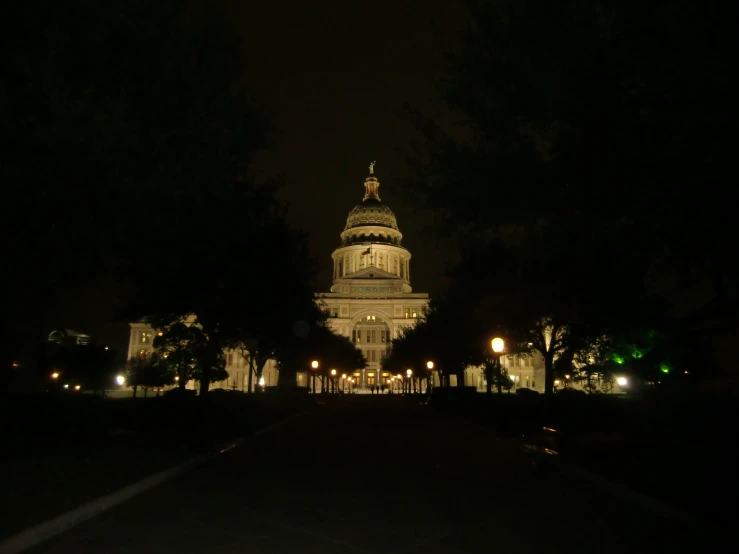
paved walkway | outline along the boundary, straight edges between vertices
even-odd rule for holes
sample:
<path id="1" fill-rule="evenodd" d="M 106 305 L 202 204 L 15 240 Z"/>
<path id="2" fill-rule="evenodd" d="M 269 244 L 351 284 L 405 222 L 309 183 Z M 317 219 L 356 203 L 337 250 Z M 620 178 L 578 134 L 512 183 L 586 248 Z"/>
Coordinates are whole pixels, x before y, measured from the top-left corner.
<path id="1" fill-rule="evenodd" d="M 685 552 L 700 544 L 702 550 L 710 551 L 714 534 L 654 515 L 642 507 L 615 498 L 585 482 L 556 475 L 545 476 L 533 472 L 510 440 L 500 440 L 476 426 L 433 414 L 428 409 L 401 397 L 362 397 L 339 398 L 337 405 L 322 405 L 315 415 L 295 420 L 179 480 L 165 484 L 31 551 L 41 553 L 244 553 L 443 553 L 502 552 L 506 553 L 559 552 L 596 553 Z"/>

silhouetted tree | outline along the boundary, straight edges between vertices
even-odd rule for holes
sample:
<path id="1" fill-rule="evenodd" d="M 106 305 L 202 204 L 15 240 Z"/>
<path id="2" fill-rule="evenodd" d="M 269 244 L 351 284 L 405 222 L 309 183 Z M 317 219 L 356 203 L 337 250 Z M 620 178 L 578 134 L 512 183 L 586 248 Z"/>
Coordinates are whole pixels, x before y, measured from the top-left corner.
<path id="1" fill-rule="evenodd" d="M 489 281 L 473 290 L 489 297 L 489 312 L 523 342 L 527 334 L 542 335 L 537 323 L 544 319 L 563 336 L 561 347 L 571 351 L 579 342 L 606 332 L 616 335 L 640 320 L 645 289 L 666 293 L 665 283 L 676 282 L 678 288 L 705 279 L 712 281 L 716 298 L 726 297 L 737 276 L 718 250 L 729 213 L 721 198 L 722 176 L 730 171 L 728 119 L 715 114 L 732 112 L 733 101 L 727 81 L 732 62 L 726 42 L 731 34 L 716 2 L 698 5 L 680 2 L 655 6 L 609 0 L 557 4 L 483 1 L 471 3 L 470 25 L 462 35 L 461 49 L 449 56 L 449 73 L 439 84 L 441 99 L 451 117 L 412 113 L 420 135 L 412 163 L 417 177 L 404 191 L 434 213 L 434 230 L 466 247 L 474 243 L 477 275 Z M 554 351 L 538 340 L 548 368 L 546 390 L 551 391 Z M 693 233 L 684 230 L 697 220 L 708 222 Z M 469 286 L 470 271 L 463 271 L 461 286 Z"/>
<path id="2" fill-rule="evenodd" d="M 302 331 L 294 335 L 291 340 L 282 343 L 276 348 L 275 355 L 280 373 L 280 383 L 290 384 L 295 382 L 295 373 L 306 371 L 310 376 L 314 375 L 319 376 L 327 384 L 331 369 L 336 369 L 338 374 L 347 373 L 366 367 L 366 361 L 360 350 L 348 338 L 333 332 L 324 320 L 314 324 L 306 329 L 307 333 Z M 316 359 L 320 364 L 317 373 L 312 370 L 310 363 Z"/>
<path id="3" fill-rule="evenodd" d="M 202 330 L 197 326 L 183 320 L 178 320 L 168 325 L 161 325 L 156 321 L 155 327 L 161 329 L 162 335 L 155 337 L 153 345 L 157 350 L 159 356 L 161 356 L 174 374 L 176 383 L 180 389 L 184 389 L 189 381 L 197 377 L 198 373 L 198 355 L 202 352 L 205 339 Z"/>
<path id="4" fill-rule="evenodd" d="M 0 166 L 0 179 L 9 185 L 4 205 L 13 207 L 1 213 L 0 254 L 16 268 L 6 275 L 17 293 L 6 305 L 8 328 L 3 323 L 3 336 L 17 339 L 2 342 L 0 363 L 11 359 L 22 336 L 37 337 L 56 288 L 69 282 L 81 287 L 94 278 L 117 276 L 138 293 L 163 282 L 170 286 L 215 245 L 223 246 L 216 254 L 223 264 L 226 238 L 238 236 L 241 221 L 262 208 L 256 197 L 273 195 L 271 184 L 263 195 L 250 171 L 253 154 L 269 144 L 267 126 L 250 92 L 242 35 L 228 14 L 227 3 L 160 2 L 155 5 L 137 1 L 98 3 L 87 0 L 73 0 L 64 6 L 43 0 L 16 3 L 4 20 L 6 75 L 0 88 L 0 102 L 6 147 Z M 136 239 L 131 229 L 147 230 Z"/>

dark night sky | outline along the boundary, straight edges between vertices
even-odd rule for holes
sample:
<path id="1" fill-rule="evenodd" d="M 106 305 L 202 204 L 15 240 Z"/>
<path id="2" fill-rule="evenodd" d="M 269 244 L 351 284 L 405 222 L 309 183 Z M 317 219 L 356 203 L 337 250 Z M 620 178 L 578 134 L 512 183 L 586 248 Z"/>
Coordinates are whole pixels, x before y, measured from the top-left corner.
<path id="1" fill-rule="evenodd" d="M 266 175 L 284 172 L 288 183 L 282 195 L 290 203 L 293 222 L 310 232 L 313 252 L 325 266 L 319 281 L 326 288 L 330 282 L 330 252 L 336 247 L 349 210 L 362 199 L 368 163 L 376 159 L 381 198 L 396 212 L 406 248 L 414 255 L 411 274 L 414 290 L 436 292 L 440 287 L 443 268 L 435 254 L 436 242 L 425 240 L 420 231 L 425 222 L 423 214 L 400 201 L 399 181 L 410 146 L 411 129 L 401 112 L 405 102 L 425 108 L 433 101 L 432 79 L 443 71 L 441 52 L 450 47 L 463 20 L 463 9 L 447 1 L 435 6 L 426 2 L 360 2 L 347 3 L 337 10 L 334 2 L 287 11 L 275 4 L 262 20 L 251 19 L 244 25 L 248 30 L 261 96 L 269 96 L 277 127 L 282 131 L 276 151 L 264 160 Z M 274 33 L 282 27 L 290 32 Z"/>
<path id="2" fill-rule="evenodd" d="M 290 221 L 310 233 L 312 253 L 323 266 L 316 286 L 325 291 L 330 285 L 331 251 L 336 247 L 349 210 L 362 199 L 369 162 L 377 160 L 376 173 L 381 183 L 380 196 L 395 211 L 405 246 L 412 252 L 411 277 L 414 291 L 437 293 L 444 287 L 443 273 L 450 254 L 420 232 L 430 216 L 401 201 L 398 180 L 408 170 L 404 163 L 410 148 L 411 128 L 401 112 L 405 102 L 426 109 L 434 102 L 433 80 L 443 72 L 442 52 L 454 47 L 457 31 L 464 25 L 464 9 L 460 2 L 399 1 L 387 2 L 356 0 L 351 2 L 261 3 L 258 10 L 246 10 L 232 20 L 243 33 L 251 67 L 254 90 L 263 103 L 279 135 L 275 149 L 258 160 L 259 173 L 264 176 L 285 175 L 286 185 L 280 196 L 290 204 Z M 110 300 L 112 289 L 103 282 L 97 288 L 60 291 L 59 304 L 48 325 L 76 328 L 117 347 L 127 346 L 127 324 L 111 321 L 115 306 Z"/>

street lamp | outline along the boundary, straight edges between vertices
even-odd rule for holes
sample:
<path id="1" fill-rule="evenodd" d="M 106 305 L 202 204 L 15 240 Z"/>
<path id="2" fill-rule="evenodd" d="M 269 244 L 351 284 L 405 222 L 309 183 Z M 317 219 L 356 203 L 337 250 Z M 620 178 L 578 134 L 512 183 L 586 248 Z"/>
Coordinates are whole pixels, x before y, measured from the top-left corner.
<path id="1" fill-rule="evenodd" d="M 118 375 L 116 378 L 116 383 L 121 386 L 124 385 L 125 381 L 125 377 L 122 375 Z"/>
<path id="2" fill-rule="evenodd" d="M 313 376 L 313 393 L 315 396 L 316 392 L 316 377 L 317 371 L 319 367 L 319 363 L 316 359 L 311 362 L 311 366 L 314 371 Z"/>
<path id="3" fill-rule="evenodd" d="M 335 388 L 336 380 L 336 373 L 337 375 L 336 369 L 331 369 L 331 374 L 332 378 L 331 383 L 332 393 L 336 393 L 336 386 Z"/>
<path id="4" fill-rule="evenodd" d="M 430 391 L 432 378 L 431 380 L 431 375 L 434 368 L 434 362 L 432 361 L 427 361 L 426 366 L 428 371 L 427 380 L 427 387 L 426 391 L 427 395 Z"/>
<path id="5" fill-rule="evenodd" d="M 408 394 L 411 394 L 411 380 L 413 372 L 412 369 L 408 368 L 406 372 L 408 380 Z"/>
<path id="6" fill-rule="evenodd" d="M 491 342 L 491 346 L 495 356 L 495 367 L 497 378 L 498 392 L 501 393 L 502 384 L 501 373 L 500 357 L 505 348 L 505 341 L 499 337 L 494 337 Z M 486 381 L 487 379 L 486 387 L 486 391 L 488 394 L 492 394 L 492 376 L 490 368 L 486 368 Z"/>
<path id="7" fill-rule="evenodd" d="M 346 382 L 347 376 L 346 374 L 342 374 L 342 391 L 345 392 L 346 390 Z"/>
<path id="8" fill-rule="evenodd" d="M 52 379 L 58 379 L 59 375 L 59 373 L 57 372 L 53 372 L 51 375 Z"/>

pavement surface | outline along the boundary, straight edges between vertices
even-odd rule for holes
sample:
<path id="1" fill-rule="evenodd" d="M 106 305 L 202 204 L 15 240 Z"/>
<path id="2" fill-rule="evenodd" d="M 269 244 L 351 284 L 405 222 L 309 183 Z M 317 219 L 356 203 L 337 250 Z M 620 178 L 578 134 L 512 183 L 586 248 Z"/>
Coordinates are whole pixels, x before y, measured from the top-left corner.
<path id="1" fill-rule="evenodd" d="M 99 516 L 29 551 L 36 553 L 275 553 L 312 553 L 445 554 L 483 552 L 520 553 L 540 552 L 613 553 L 710 551 L 720 541 L 719 530 L 701 524 L 674 520 L 637 502 L 626 500 L 578 477 L 556 471 L 543 473 L 529 466 L 514 440 L 501 438 L 480 427 L 432 412 L 429 408 L 399 396 L 358 396 L 333 399 L 311 415 L 293 421 L 253 440 L 193 472 L 161 486 Z M 722 550 L 734 551 L 729 542 L 722 542 Z"/>

